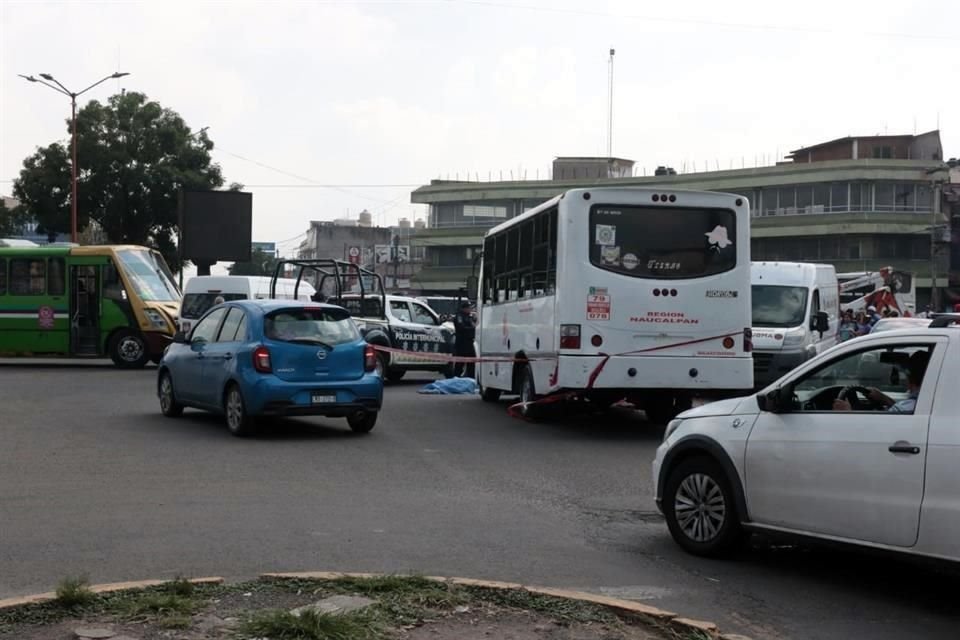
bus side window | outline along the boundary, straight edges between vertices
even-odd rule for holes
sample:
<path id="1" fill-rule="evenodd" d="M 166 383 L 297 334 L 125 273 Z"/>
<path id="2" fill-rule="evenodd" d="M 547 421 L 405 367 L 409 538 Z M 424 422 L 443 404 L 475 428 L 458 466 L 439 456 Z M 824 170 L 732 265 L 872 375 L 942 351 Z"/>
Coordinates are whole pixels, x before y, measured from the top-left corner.
<path id="1" fill-rule="evenodd" d="M 127 299 L 123 284 L 116 266 L 112 262 L 103 267 L 103 297 L 107 299 L 115 300 L 119 301 Z"/>
<path id="2" fill-rule="evenodd" d="M 7 292 L 7 260 L 4 258 L 0 258 L 0 295 L 5 295 Z"/>
<path id="3" fill-rule="evenodd" d="M 13 295 L 44 295 L 46 291 L 46 260 L 41 258 L 19 258 L 10 260 L 10 290 Z"/>
<path id="4" fill-rule="evenodd" d="M 62 258 L 50 258 L 48 266 L 48 271 L 47 294 L 53 296 L 61 296 L 65 294 L 65 260 Z"/>

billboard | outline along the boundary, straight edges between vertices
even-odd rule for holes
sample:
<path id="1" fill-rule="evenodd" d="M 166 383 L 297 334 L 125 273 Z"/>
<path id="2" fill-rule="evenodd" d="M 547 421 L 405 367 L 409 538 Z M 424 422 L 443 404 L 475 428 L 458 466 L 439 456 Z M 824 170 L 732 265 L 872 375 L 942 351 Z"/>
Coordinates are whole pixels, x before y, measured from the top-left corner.
<path id="1" fill-rule="evenodd" d="M 251 242 L 251 251 L 259 251 L 265 254 L 276 257 L 277 255 L 277 247 L 275 242 Z"/>
<path id="2" fill-rule="evenodd" d="M 252 213 L 252 193 L 233 191 L 181 191 L 179 211 L 180 241 L 180 252 L 182 257 L 199 264 L 226 261 L 246 262 L 251 259 Z"/>
<path id="3" fill-rule="evenodd" d="M 375 245 L 375 252 L 376 264 L 406 263 L 410 261 L 410 249 L 409 245 Z"/>

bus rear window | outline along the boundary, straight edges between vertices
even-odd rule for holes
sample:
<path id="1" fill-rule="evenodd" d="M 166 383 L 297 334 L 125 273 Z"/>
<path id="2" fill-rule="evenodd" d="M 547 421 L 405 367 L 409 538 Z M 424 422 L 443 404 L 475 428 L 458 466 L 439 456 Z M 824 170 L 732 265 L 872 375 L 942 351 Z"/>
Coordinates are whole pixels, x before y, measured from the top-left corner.
<path id="1" fill-rule="evenodd" d="M 737 248 L 734 243 L 736 232 L 736 218 L 733 210 L 723 209 L 663 208 L 656 207 L 597 204 L 591 208 L 589 219 L 590 262 L 599 268 L 638 278 L 673 279 L 694 278 L 712 275 L 733 269 L 737 263 Z"/>

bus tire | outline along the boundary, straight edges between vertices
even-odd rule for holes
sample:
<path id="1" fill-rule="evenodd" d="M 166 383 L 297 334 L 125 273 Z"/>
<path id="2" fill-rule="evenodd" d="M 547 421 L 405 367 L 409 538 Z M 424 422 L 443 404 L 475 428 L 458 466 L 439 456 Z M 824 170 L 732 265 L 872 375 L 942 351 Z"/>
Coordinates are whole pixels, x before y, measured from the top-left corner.
<path id="1" fill-rule="evenodd" d="M 390 382 L 394 383 L 398 382 L 404 378 L 406 371 L 402 369 L 397 369 L 395 368 L 387 370 L 386 379 Z"/>
<path id="2" fill-rule="evenodd" d="M 136 331 L 127 328 L 119 330 L 112 335 L 108 344 L 108 353 L 115 366 L 126 369 L 136 369 L 144 367 L 150 358 L 146 341 L 142 334 Z"/>

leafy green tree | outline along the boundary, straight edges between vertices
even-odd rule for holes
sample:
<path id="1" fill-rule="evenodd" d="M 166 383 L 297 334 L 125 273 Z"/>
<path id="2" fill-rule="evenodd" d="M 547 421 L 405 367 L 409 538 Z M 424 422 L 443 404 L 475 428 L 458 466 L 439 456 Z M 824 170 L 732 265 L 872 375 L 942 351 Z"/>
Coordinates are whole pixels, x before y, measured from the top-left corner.
<path id="1" fill-rule="evenodd" d="M 37 222 L 39 232 L 46 233 L 52 242 L 58 233 L 70 233 L 70 178 L 71 174 L 68 148 L 60 143 L 54 143 L 42 148 L 38 148 L 36 152 L 24 160 L 20 176 L 14 181 L 13 194 L 19 201 L 22 215 Z M 80 227 L 86 226 L 87 217 L 78 213 Z"/>
<path id="2" fill-rule="evenodd" d="M 24 221 L 20 207 L 8 208 L 4 200 L 0 197 L 0 237 L 8 237 L 17 234 L 25 221 Z"/>
<path id="3" fill-rule="evenodd" d="M 78 226 L 83 229 L 89 220 L 95 221 L 113 243 L 143 244 L 157 248 L 176 271 L 180 267 L 175 241 L 178 223 L 178 194 L 180 190 L 215 189 L 224 185 L 220 167 L 212 161 L 210 153 L 214 146 L 204 129 L 194 134 L 180 115 L 139 93 L 130 92 L 113 95 L 105 105 L 93 100 L 79 111 L 77 120 L 79 168 L 78 185 Z M 69 199 L 70 185 L 69 156 L 66 147 L 55 143 L 39 150 L 24 161 L 24 166 L 14 184 L 14 193 L 22 202 L 28 215 L 36 217 L 44 229 L 69 230 Z"/>
<path id="4" fill-rule="evenodd" d="M 276 266 L 277 260 L 274 256 L 260 250 L 254 250 L 251 254 L 251 260 L 248 262 L 239 262 L 235 263 L 228 268 L 230 275 L 245 276 L 273 276 Z"/>

